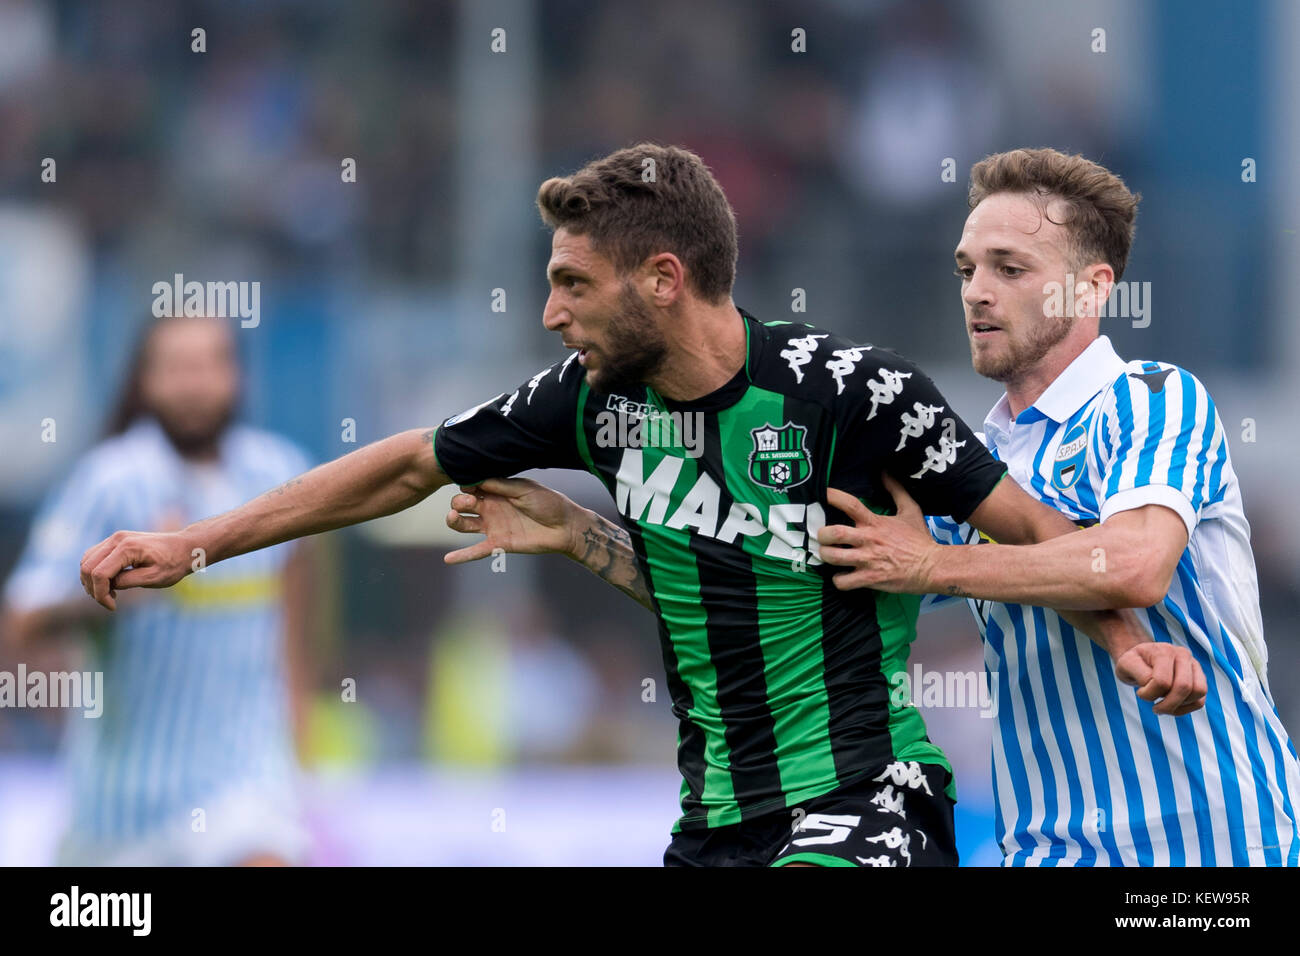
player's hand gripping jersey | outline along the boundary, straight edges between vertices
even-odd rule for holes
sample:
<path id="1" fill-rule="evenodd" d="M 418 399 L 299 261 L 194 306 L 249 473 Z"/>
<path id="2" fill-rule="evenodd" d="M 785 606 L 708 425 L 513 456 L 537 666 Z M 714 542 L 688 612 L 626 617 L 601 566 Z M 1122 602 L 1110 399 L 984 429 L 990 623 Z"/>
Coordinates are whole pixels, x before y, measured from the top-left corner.
<path id="1" fill-rule="evenodd" d="M 747 329 L 747 363 L 730 382 L 702 399 L 672 402 L 643 386 L 608 396 L 589 389 L 575 354 L 513 390 L 449 420 L 436 432 L 435 451 L 441 467 L 456 483 L 469 484 L 538 467 L 584 469 L 599 477 L 614 498 L 653 596 L 673 710 L 680 722 L 679 767 L 683 776 L 681 828 L 723 826 L 799 803 L 849 784 L 898 760 L 948 765 L 914 707 L 891 707 L 888 676 L 905 668 L 920 598 L 864 590 L 838 591 L 818 554 L 817 529 L 845 518 L 825 502 L 828 485 L 854 494 L 878 511 L 893 510 L 879 477 L 883 469 L 899 480 L 927 513 L 968 517 L 1005 473 L 923 373 L 891 351 L 853 344 L 812 326 L 760 322 L 742 310 Z"/>

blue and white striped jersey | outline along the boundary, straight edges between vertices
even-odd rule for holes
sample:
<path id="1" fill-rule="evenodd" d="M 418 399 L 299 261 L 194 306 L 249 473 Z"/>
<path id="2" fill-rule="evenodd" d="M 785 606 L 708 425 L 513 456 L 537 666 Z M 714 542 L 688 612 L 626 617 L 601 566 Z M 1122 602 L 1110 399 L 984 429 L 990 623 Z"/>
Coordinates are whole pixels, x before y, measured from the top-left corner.
<path id="1" fill-rule="evenodd" d="M 187 577 L 172 589 L 120 592 L 118 609 L 89 666 L 104 672 L 104 709 L 100 718 L 71 717 L 69 737 L 73 791 L 71 836 L 97 845 L 130 842 L 152 835 L 160 825 L 188 816 L 230 789 L 253 786 L 287 799 L 294 768 L 284 665 L 280 575 L 291 547 L 283 545 L 230 559 Z M 5 599 L 18 610 L 30 610 L 85 597 L 78 577 L 83 551 L 118 529 L 170 530 L 234 507 L 311 466 L 294 445 L 270 433 L 239 426 L 230 427 L 221 441 L 219 462 L 199 466 L 180 458 L 156 422 L 145 420 L 89 451 L 40 509 L 24 553 L 5 587 Z"/>
<path id="2" fill-rule="evenodd" d="M 1005 394 L 985 419 L 984 441 L 1026 491 L 1085 526 L 1147 504 L 1160 504 L 1180 514 L 1190 536 L 1165 600 L 1141 613 L 1154 639 L 1188 646 L 1206 674 L 1209 690 L 1205 708 L 1185 717 L 1157 716 L 1132 687 L 1117 680 L 1109 656 L 1049 609 L 969 600 L 983 636 L 986 667 L 999 698 L 992 764 L 1000 842 L 1008 865 L 1296 865 L 1300 858 L 1300 764 L 1270 696 L 1255 567 L 1242 502 L 1222 423 L 1205 386 L 1186 370 L 1162 362 L 1123 362 L 1104 335 L 1082 352 L 1033 405 L 1011 419 Z M 930 518 L 930 530 L 942 544 L 978 543 L 977 532 L 945 518 Z"/>

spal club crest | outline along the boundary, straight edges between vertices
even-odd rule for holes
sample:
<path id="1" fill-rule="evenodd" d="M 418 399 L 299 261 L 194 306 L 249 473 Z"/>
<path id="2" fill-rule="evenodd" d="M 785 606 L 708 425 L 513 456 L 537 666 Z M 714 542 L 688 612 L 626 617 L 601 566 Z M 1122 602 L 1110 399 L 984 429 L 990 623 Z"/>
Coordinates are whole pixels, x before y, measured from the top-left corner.
<path id="1" fill-rule="evenodd" d="M 779 428 L 768 424 L 751 430 L 753 446 L 750 456 L 749 475 L 756 484 L 776 490 L 783 491 L 805 482 L 811 474 L 811 459 L 805 443 L 807 427 L 788 422 Z"/>

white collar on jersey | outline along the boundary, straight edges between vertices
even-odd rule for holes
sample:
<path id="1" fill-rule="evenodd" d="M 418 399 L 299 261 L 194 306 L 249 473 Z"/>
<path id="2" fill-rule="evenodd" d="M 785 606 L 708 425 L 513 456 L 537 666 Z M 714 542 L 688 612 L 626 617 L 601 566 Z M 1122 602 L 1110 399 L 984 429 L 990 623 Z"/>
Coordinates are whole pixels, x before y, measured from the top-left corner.
<path id="1" fill-rule="evenodd" d="M 1117 354 L 1107 336 L 1101 334 L 1071 362 L 1032 405 L 1021 414 L 1022 419 L 1030 410 L 1037 410 L 1040 416 L 1062 423 L 1080 409 L 1102 389 L 1121 374 L 1126 364 Z M 990 436 L 1009 435 L 1012 425 L 1008 398 L 1005 392 L 985 417 L 984 432 Z"/>

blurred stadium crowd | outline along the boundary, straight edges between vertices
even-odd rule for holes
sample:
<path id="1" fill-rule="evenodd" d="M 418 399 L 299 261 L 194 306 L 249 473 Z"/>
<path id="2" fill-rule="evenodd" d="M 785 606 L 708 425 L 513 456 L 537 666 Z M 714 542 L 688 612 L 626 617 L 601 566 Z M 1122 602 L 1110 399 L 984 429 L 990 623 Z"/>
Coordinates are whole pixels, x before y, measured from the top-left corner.
<path id="1" fill-rule="evenodd" d="M 951 255 L 964 214 L 966 169 L 986 153 L 1019 145 L 1055 145 L 1105 162 L 1145 196 L 1128 279 L 1152 282 L 1151 325 L 1103 327 L 1122 355 L 1176 361 L 1197 373 L 1218 397 L 1230 435 L 1245 417 L 1260 420 L 1259 446 L 1232 446 L 1252 522 L 1275 696 L 1292 734 L 1300 727 L 1300 548 L 1272 513 L 1294 499 L 1273 471 L 1296 462 L 1296 431 L 1267 397 L 1300 363 L 1284 334 L 1296 311 L 1283 292 L 1277 243 L 1297 243 L 1274 212 L 1291 184 L 1240 182 L 1241 156 L 1281 169 L 1275 126 L 1300 100 L 1279 100 L 1270 72 L 1269 4 L 1225 8 L 1206 2 L 1039 4 L 1017 0 L 825 0 L 794 5 L 733 0 L 451 2 L 447 0 L 79 3 L 0 0 L 0 579 L 12 568 L 40 496 L 102 432 L 157 282 L 186 277 L 261 281 L 261 324 L 236 334 L 246 374 L 244 419 L 292 438 L 321 462 L 356 448 L 339 436 L 352 418 L 358 443 L 442 419 L 514 383 L 560 354 L 539 323 L 549 239 L 530 203 L 538 182 L 617 146 L 645 139 L 685 144 L 710 163 L 736 210 L 742 244 L 736 301 L 763 319 L 789 318 L 793 289 L 806 290 L 809 320 L 895 349 L 925 366 L 975 425 L 999 391 L 969 371 Z M 316 599 L 320 620 L 309 663 L 315 694 L 302 755 L 308 767 L 369 768 L 427 760 L 442 767 L 620 763 L 672 768 L 674 730 L 651 616 L 566 561 L 510 557 L 508 570 L 443 568 L 442 508 L 434 507 L 323 540 Z M 977 808 L 988 804 L 988 723 L 973 713 L 935 713 L 931 733 L 953 756 L 961 797 Z M 963 610 L 923 619 L 916 657 L 928 668 L 979 669 L 979 640 Z M 0 756 L 48 757 L 57 748 L 61 713 L 1 711 Z M 594 480 L 547 478 L 608 514 Z M 58 442 L 41 443 L 36 422 L 56 418 Z M 340 680 L 356 678 L 358 703 L 339 703 Z M 1089 50 L 1090 30 L 1107 26 L 1107 53 Z M 489 50 L 491 27 L 505 26 L 507 52 Z M 356 159 L 357 183 L 340 183 L 342 158 Z M 57 158 L 57 181 L 41 181 L 41 158 Z M 191 51 L 192 28 L 206 30 L 206 53 Z M 806 53 L 791 52 L 793 28 L 806 30 Z M 506 313 L 490 309 L 494 288 L 508 293 Z M 1223 45 L 1207 58 L 1199 46 L 1217 31 Z M 939 175 L 947 157 L 955 160 L 955 183 Z M 645 679 L 661 684 L 655 701 L 644 700 Z"/>

